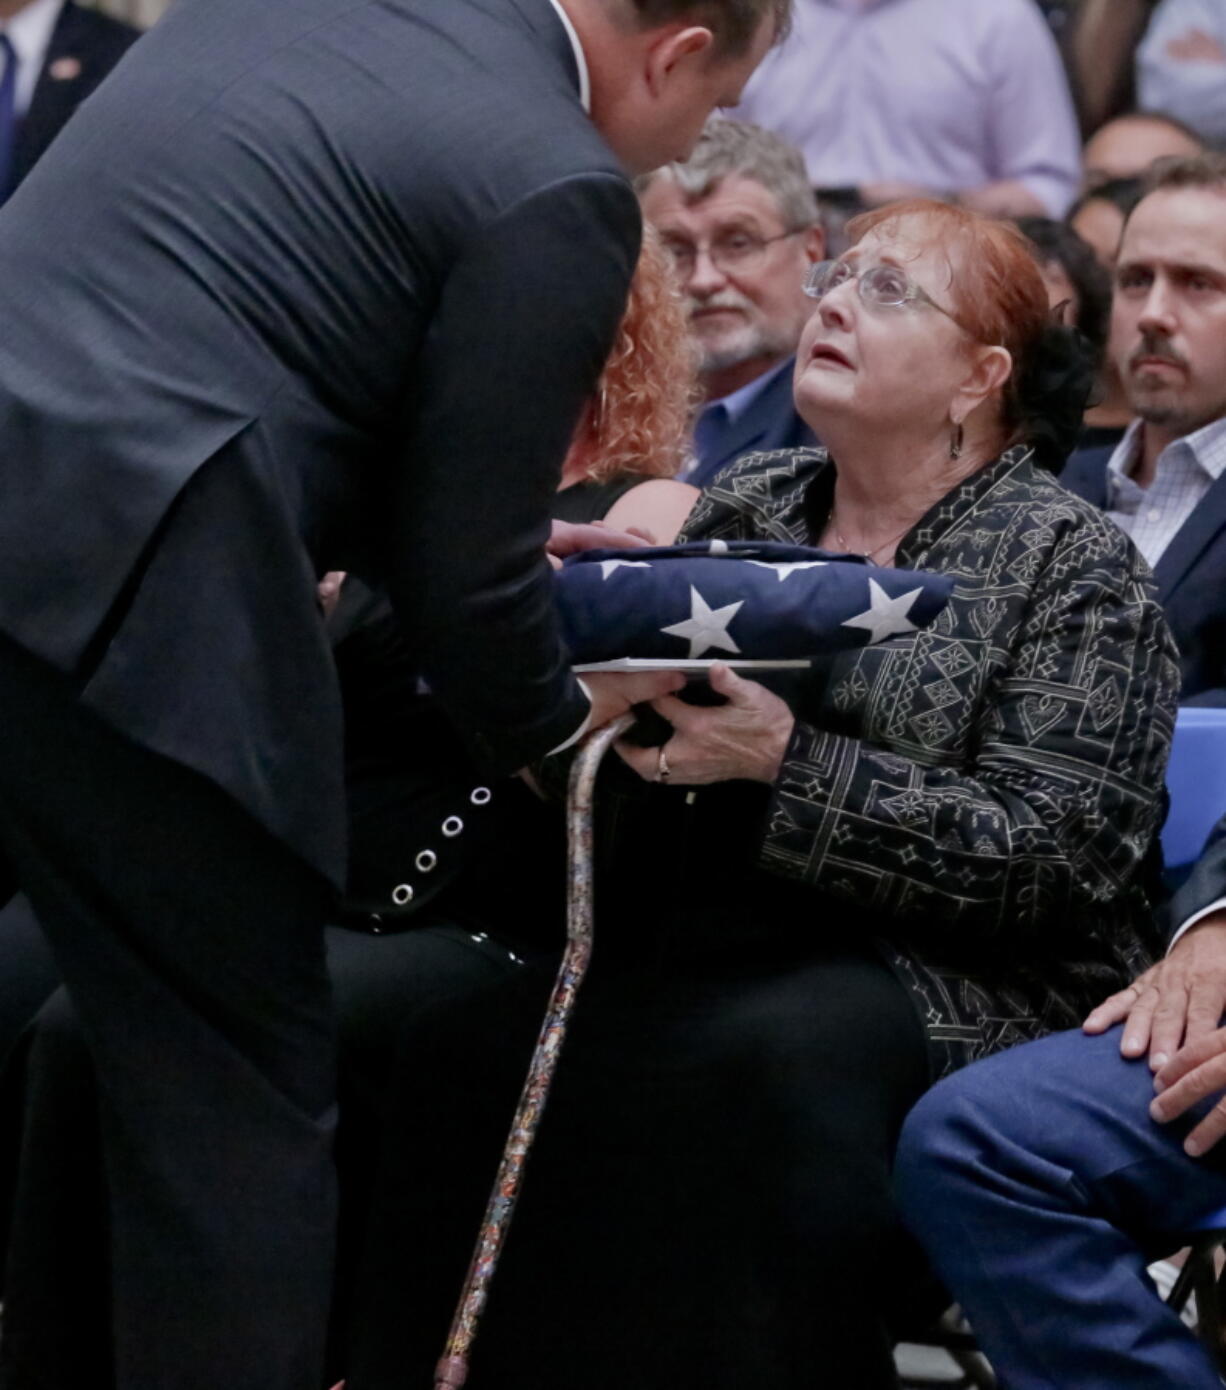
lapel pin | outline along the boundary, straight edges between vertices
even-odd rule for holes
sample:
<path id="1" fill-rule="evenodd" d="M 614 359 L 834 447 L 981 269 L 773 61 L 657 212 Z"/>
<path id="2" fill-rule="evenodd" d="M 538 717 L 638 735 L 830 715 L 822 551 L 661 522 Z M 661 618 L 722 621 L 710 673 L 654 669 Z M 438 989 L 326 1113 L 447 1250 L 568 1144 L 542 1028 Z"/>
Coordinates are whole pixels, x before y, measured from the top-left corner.
<path id="1" fill-rule="evenodd" d="M 57 59 L 50 64 L 47 70 L 50 78 L 57 81 L 66 81 L 75 79 L 81 74 L 82 66 L 80 60 L 74 57 L 66 56 Z"/>

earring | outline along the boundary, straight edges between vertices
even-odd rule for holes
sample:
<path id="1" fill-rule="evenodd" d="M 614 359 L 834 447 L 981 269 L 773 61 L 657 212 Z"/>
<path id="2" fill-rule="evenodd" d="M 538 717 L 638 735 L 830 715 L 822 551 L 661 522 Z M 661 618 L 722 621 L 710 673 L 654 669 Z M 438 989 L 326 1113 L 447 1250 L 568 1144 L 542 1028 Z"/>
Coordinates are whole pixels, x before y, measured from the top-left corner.
<path id="1" fill-rule="evenodd" d="M 962 422 L 954 422 L 950 438 L 949 452 L 951 460 L 957 460 L 962 456 L 964 431 Z"/>

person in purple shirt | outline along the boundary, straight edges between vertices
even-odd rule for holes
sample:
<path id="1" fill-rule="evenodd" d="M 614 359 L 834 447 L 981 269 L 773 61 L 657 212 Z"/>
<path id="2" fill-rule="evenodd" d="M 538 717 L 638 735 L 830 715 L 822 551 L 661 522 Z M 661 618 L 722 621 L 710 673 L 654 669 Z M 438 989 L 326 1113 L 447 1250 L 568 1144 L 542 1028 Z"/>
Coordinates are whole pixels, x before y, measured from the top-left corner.
<path id="1" fill-rule="evenodd" d="M 1079 136 L 1074 107 L 1056 44 L 1035 0 L 797 0 L 792 35 L 760 68 L 736 112 L 737 117 L 771 129 L 803 151 L 811 180 L 818 189 L 856 189 L 869 205 L 919 195 L 954 196 L 976 210 L 991 216 L 1062 215 L 1077 192 L 1080 177 Z"/>

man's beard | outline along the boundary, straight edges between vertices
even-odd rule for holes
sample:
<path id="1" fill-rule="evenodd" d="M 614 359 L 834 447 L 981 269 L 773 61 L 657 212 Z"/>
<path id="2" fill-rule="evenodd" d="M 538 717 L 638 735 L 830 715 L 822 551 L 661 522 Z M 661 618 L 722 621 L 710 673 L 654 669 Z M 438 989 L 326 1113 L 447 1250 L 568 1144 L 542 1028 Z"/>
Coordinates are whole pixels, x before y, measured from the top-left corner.
<path id="1" fill-rule="evenodd" d="M 699 370 L 702 375 L 717 373 L 758 358 L 783 358 L 795 351 L 797 335 L 765 325 L 756 306 L 735 291 L 726 290 L 718 294 L 702 300 L 687 296 L 686 309 L 691 318 L 696 310 L 727 308 L 742 311 L 746 316 L 740 323 L 722 332 L 713 340 L 697 332 L 693 334 L 700 356 Z"/>
<path id="2" fill-rule="evenodd" d="M 1145 384 L 1146 371 L 1137 371 L 1138 363 L 1144 359 L 1158 359 L 1189 372 L 1189 364 L 1186 358 L 1175 350 L 1165 334 L 1143 332 L 1140 343 L 1129 356 L 1125 379 L 1130 406 L 1139 417 L 1148 423 L 1164 427 L 1172 426 L 1179 427 L 1192 418 L 1192 413 L 1180 398 L 1178 390 L 1164 379 L 1157 378 L 1150 387 Z"/>

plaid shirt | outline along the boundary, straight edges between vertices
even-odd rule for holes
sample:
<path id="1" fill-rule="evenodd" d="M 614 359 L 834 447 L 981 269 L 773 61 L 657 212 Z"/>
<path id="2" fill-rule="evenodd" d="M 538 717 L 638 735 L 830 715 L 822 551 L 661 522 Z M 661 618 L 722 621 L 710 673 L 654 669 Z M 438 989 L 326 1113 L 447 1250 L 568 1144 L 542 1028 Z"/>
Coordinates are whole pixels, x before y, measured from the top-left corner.
<path id="1" fill-rule="evenodd" d="M 1154 481 L 1147 489 L 1141 488 L 1130 475 L 1141 444 L 1142 421 L 1133 422 L 1108 463 L 1107 490 L 1107 513 L 1132 540 L 1152 569 L 1213 483 L 1226 471 L 1226 417 L 1172 442 L 1158 457 Z"/>

